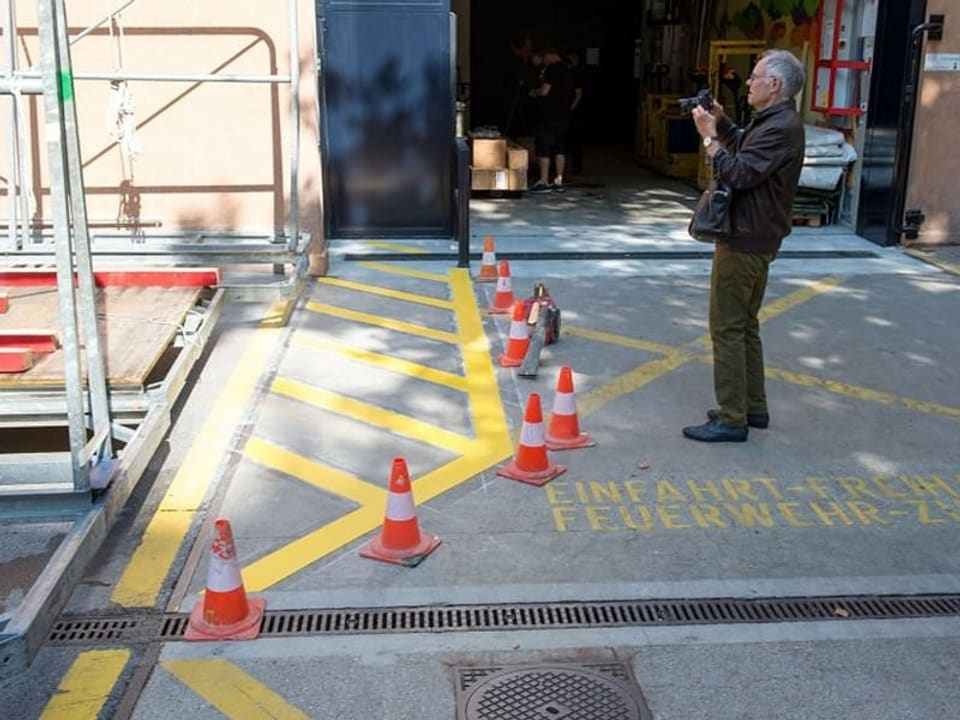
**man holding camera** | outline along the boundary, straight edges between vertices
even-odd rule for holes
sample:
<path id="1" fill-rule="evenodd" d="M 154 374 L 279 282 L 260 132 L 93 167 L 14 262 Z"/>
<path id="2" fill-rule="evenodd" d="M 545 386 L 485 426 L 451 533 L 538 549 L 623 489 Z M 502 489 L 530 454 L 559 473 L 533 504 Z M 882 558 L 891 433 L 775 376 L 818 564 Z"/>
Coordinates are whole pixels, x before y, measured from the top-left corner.
<path id="1" fill-rule="evenodd" d="M 714 387 L 718 407 L 707 412 L 707 423 L 682 428 L 685 438 L 707 442 L 741 442 L 747 439 L 748 427 L 767 428 L 770 421 L 765 393 L 763 354 L 758 317 L 768 278 L 768 269 L 792 225 L 792 205 L 803 163 L 805 142 L 803 121 L 792 99 L 804 85 L 804 69 L 796 57 L 786 50 L 766 51 L 748 79 L 748 102 L 755 112 L 749 124 L 743 129 L 736 127 L 715 102 L 709 111 L 698 105 L 691 113 L 717 178 L 731 189 L 731 237 L 715 244 L 711 275 L 709 323 L 714 359 Z"/>

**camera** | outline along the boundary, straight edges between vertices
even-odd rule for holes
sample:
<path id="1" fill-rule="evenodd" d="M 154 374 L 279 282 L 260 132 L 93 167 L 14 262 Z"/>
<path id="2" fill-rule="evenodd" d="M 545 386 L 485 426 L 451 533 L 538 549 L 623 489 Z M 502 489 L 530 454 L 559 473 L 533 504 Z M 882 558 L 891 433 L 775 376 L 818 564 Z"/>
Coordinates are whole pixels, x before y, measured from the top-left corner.
<path id="1" fill-rule="evenodd" d="M 713 108 L 713 99 L 709 89 L 703 89 L 698 92 L 696 96 L 687 98 L 679 98 L 679 103 L 681 111 L 685 113 L 690 113 L 698 105 L 708 112 Z"/>

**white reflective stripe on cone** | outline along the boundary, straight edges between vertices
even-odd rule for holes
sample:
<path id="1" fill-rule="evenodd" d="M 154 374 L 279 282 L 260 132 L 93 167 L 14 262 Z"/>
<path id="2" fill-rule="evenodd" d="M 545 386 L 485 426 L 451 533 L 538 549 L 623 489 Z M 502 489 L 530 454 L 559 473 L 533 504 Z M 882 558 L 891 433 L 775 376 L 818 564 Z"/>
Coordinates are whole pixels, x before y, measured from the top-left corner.
<path id="1" fill-rule="evenodd" d="M 498 276 L 497 285 L 497 291 L 502 292 L 506 291 L 510 289 L 510 277 L 501 275 L 502 276 Z"/>
<path id="2" fill-rule="evenodd" d="M 490 252 L 484 252 L 482 255 L 482 260 L 481 265 L 495 265 L 495 260 L 494 253 Z"/>
<path id="3" fill-rule="evenodd" d="M 555 397 L 553 412 L 558 415 L 575 415 L 576 413 L 575 401 L 572 393 L 558 393 Z"/>
<path id="4" fill-rule="evenodd" d="M 524 422 L 522 427 L 520 439 L 520 444 L 529 447 L 534 447 L 541 446 L 545 444 L 543 428 L 542 423 L 530 423 Z"/>
<path id="5" fill-rule="evenodd" d="M 412 493 L 409 492 L 400 494 L 390 492 L 388 497 L 386 513 L 386 517 L 392 520 L 403 521 L 415 518 L 415 511 Z"/>
<path id="6" fill-rule="evenodd" d="M 509 338 L 514 339 L 524 339 L 528 338 L 527 323 L 521 320 L 522 321 L 512 321 L 510 327 Z"/>
<path id="7" fill-rule="evenodd" d="M 215 556 L 212 556 L 208 572 L 207 589 L 216 592 L 225 592 L 235 590 L 242 586 L 241 576 L 239 566 L 235 557 L 231 560 L 223 560 Z"/>

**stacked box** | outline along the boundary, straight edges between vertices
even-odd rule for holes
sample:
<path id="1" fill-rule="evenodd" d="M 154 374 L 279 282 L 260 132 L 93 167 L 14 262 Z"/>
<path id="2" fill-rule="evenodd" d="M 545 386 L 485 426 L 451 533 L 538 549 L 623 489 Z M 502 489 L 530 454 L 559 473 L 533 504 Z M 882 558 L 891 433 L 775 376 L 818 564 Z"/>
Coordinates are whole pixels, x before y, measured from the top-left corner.
<path id="1" fill-rule="evenodd" d="M 492 139 L 486 138 L 473 138 L 471 189 L 482 191 L 522 191 L 527 189 L 527 175 L 529 159 L 529 152 L 527 148 L 503 138 Z"/>

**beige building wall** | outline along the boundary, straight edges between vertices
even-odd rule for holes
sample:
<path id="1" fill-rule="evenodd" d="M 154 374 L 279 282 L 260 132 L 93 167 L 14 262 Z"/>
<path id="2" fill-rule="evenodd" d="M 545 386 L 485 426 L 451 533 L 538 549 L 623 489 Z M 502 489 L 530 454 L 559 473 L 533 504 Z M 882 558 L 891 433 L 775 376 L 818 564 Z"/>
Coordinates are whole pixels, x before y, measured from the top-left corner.
<path id="1" fill-rule="evenodd" d="M 161 235 L 193 230 L 278 233 L 289 227 L 292 117 L 288 84 L 132 80 L 127 86 L 135 104 L 134 119 L 140 152 L 133 158 L 126 156 L 111 129 L 115 119 L 109 81 L 77 79 L 75 83 L 88 212 L 92 224 Z M 73 73 L 121 71 L 132 74 L 173 75 L 290 75 L 290 4 L 281 0 L 209 0 L 194 3 L 136 0 L 120 11 L 116 25 L 104 24 L 72 45 Z M 300 95 L 299 197 L 301 230 L 312 234 L 311 271 L 317 275 L 325 271 L 318 116 L 314 1 L 298 0 Z M 24 97 L 23 114 L 28 127 L 35 216 L 50 219 L 49 192 L 42 135 L 43 117 L 42 97 Z M 15 0 L 19 70 L 39 65 L 35 0 Z M 72 0 L 66 4 L 71 37 L 98 21 L 112 8 L 123 7 L 123 0 Z M 9 172 L 7 137 L 10 115 L 7 109 L 0 115 L 0 171 L 4 193 Z M 6 201 L 0 211 L 6 216 Z"/>
<path id="2" fill-rule="evenodd" d="M 924 59 L 917 110 L 906 202 L 906 209 L 921 209 L 926 217 L 920 231 L 918 242 L 928 244 L 960 244 L 960 202 L 958 198 L 956 178 L 960 167 L 960 145 L 957 141 L 957 118 L 960 114 L 960 62 L 954 67 L 952 60 L 960 60 L 960 18 L 956 0 L 928 0 L 927 14 L 945 14 L 946 18 L 942 41 L 925 41 Z"/>

